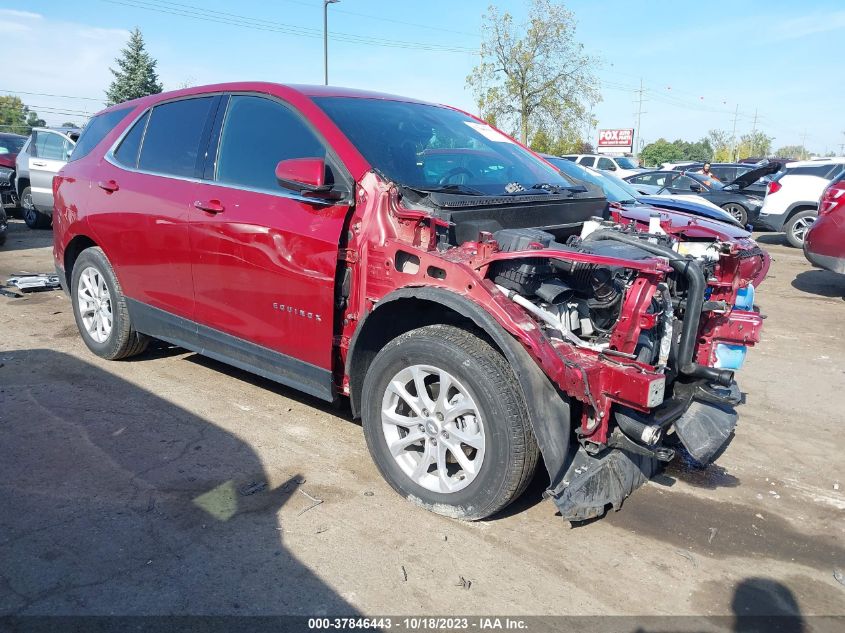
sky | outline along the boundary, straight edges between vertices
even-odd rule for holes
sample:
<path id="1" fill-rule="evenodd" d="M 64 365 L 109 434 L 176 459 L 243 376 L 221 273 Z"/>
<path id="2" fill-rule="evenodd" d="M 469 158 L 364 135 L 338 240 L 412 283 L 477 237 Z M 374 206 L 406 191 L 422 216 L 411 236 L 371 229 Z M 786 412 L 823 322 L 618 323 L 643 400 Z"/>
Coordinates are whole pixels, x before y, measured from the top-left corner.
<path id="1" fill-rule="evenodd" d="M 658 138 L 696 140 L 712 129 L 732 131 L 736 114 L 736 136 L 756 129 L 775 137 L 774 147 L 805 144 L 812 153 L 840 152 L 845 140 L 845 123 L 840 118 L 845 86 L 839 79 L 840 43 L 845 32 L 845 4 L 839 0 L 774 0 L 750 2 L 711 0 L 700 2 L 607 0 L 568 0 L 563 3 L 577 16 L 577 38 L 596 61 L 595 70 L 603 100 L 593 110 L 599 128 L 636 127 L 640 80 L 644 86 L 640 138 L 645 144 Z M 109 70 L 133 27 L 141 28 L 149 51 L 158 61 L 158 70 L 165 89 L 235 80 L 266 80 L 284 83 L 323 83 L 322 0 L 26 0 L 0 0 L 0 48 L 5 52 L 0 94 L 17 94 L 50 124 L 80 121 L 103 107 L 104 92 L 112 78 Z M 482 16 L 491 0 L 345 0 L 329 6 L 329 83 L 376 90 L 454 105 L 473 112 L 477 109 L 464 80 L 478 61 Z M 492 0 L 521 22 L 527 12 L 524 0 Z M 595 144 L 597 132 L 593 129 L 588 140 Z"/>

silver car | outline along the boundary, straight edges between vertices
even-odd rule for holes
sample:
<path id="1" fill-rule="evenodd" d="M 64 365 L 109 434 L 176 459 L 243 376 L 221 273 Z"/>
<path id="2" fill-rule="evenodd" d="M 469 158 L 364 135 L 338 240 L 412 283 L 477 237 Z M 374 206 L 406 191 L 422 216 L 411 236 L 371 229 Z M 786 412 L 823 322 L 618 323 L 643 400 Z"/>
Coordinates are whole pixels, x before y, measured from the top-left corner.
<path id="1" fill-rule="evenodd" d="M 31 228 L 48 228 L 52 221 L 53 205 L 52 178 L 65 165 L 82 130 L 76 128 L 52 128 L 40 127 L 33 129 L 31 136 L 16 158 L 16 189 L 26 224 Z"/>

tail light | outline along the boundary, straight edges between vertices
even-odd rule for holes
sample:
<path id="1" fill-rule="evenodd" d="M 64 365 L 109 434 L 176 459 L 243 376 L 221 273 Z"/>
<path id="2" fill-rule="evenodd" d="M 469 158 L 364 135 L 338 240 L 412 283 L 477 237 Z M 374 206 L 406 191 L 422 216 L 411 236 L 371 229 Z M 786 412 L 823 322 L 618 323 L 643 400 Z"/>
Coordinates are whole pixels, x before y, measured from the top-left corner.
<path id="1" fill-rule="evenodd" d="M 828 186 L 823 193 L 819 204 L 818 215 L 821 216 L 828 213 L 844 203 L 845 203 L 845 183 L 841 182 L 835 182 Z"/>
<path id="2" fill-rule="evenodd" d="M 767 194 L 773 194 L 780 190 L 783 186 L 777 181 L 769 181 L 767 188 Z"/>

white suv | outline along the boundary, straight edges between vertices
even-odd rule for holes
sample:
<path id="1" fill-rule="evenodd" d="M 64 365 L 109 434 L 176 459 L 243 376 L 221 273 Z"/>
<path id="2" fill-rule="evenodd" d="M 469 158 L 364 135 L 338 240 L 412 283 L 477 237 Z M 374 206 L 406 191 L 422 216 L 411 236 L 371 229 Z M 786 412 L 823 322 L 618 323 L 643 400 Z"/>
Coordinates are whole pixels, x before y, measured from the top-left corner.
<path id="1" fill-rule="evenodd" d="M 819 200 L 824 190 L 831 181 L 845 172 L 845 156 L 787 163 L 785 169 L 768 184 L 767 191 L 757 223 L 762 226 L 780 232 L 784 232 L 790 245 L 800 249 L 803 245 L 805 234 L 816 218 Z"/>
<path id="2" fill-rule="evenodd" d="M 626 156 L 616 156 L 592 154 L 569 154 L 562 157 L 584 166 L 605 171 L 611 171 L 620 178 L 631 176 L 644 171 L 635 158 Z"/>

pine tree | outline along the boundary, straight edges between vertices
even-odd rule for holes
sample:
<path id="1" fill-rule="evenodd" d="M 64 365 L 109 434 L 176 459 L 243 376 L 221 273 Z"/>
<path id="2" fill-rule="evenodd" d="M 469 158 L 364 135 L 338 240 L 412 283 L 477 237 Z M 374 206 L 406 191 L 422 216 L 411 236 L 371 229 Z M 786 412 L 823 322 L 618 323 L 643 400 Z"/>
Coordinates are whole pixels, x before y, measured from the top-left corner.
<path id="1" fill-rule="evenodd" d="M 155 70 L 157 62 L 146 52 L 142 34 L 137 27 L 132 31 L 127 47 L 121 51 L 121 56 L 116 59 L 118 70 L 109 68 L 115 77 L 106 93 L 109 105 L 115 104 L 152 94 L 160 93 L 163 89 Z"/>

